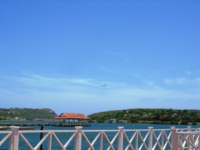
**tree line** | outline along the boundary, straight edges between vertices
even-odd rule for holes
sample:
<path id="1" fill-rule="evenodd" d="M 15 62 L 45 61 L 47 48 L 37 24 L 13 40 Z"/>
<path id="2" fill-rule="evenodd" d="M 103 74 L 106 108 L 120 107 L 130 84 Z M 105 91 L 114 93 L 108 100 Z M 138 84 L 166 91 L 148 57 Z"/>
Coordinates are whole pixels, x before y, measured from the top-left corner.
<path id="1" fill-rule="evenodd" d="M 33 120 L 48 119 L 52 119 L 56 116 L 58 115 L 52 110 L 47 108 L 35 108 L 37 109 L 29 108 L 11 108 L 7 109 L 3 108 L 0 108 L 0 120 L 15 120 L 13 119 L 18 120 Z"/>
<path id="2" fill-rule="evenodd" d="M 116 122 L 127 123 L 145 123 L 164 124 L 194 124 L 200 123 L 200 110 L 189 110 L 183 109 L 185 110 L 165 109 L 128 109 L 124 110 L 118 110 L 102 112 L 92 114 L 87 117 L 90 117 L 93 122 L 103 123 L 105 122 L 109 122 L 110 119 L 116 119 Z"/>

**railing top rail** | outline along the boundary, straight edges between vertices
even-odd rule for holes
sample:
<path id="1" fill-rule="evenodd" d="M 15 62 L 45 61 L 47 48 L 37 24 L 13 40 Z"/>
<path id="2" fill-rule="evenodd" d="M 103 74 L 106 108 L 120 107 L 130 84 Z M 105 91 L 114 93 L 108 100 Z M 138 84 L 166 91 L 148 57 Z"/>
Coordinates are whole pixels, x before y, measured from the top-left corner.
<path id="1" fill-rule="evenodd" d="M 49 132 L 76 132 L 76 129 L 72 130 L 21 130 L 18 132 L 25 133 L 31 133 L 44 132 L 42 133 Z M 82 129 L 82 132 L 117 132 L 120 130 L 116 129 L 104 130 L 103 129 L 97 130 L 86 130 Z M 135 131 L 143 132 L 147 132 L 150 130 L 146 129 L 125 129 L 122 131 L 127 132 L 137 132 Z M 153 131 L 171 131 L 171 129 L 153 129 Z M 180 133 L 179 131 L 178 133 Z"/>
<path id="2" fill-rule="evenodd" d="M 13 131 L 0 131 L 0 134 L 6 134 L 11 132 Z"/>
<path id="3" fill-rule="evenodd" d="M 104 130 L 100 129 L 102 130 L 81 130 L 84 132 L 118 132 L 120 130 L 115 129 L 111 130 L 113 129 L 109 130 Z"/>
<path id="4" fill-rule="evenodd" d="M 88 130 L 82 129 L 83 132 L 103 132 L 101 131 L 106 132 L 116 132 L 120 130 L 117 129 L 105 129 L 107 130 L 102 129 Z M 128 132 L 133 132 L 137 131 L 144 132 L 142 131 L 146 132 L 150 130 L 148 129 L 123 129 L 123 131 Z M 76 131 L 76 129 L 72 130 L 53 130 L 49 129 L 51 130 L 43 130 L 42 132 L 53 132 L 51 131 L 56 132 L 72 132 Z M 177 132 L 180 133 L 184 133 L 186 132 L 189 133 L 188 128 L 176 128 Z M 154 129 L 153 127 L 153 131 L 169 131 L 172 129 Z M 24 132 L 23 133 L 31 131 L 32 130 L 20 130 L 20 132 Z M 33 130 L 36 132 L 40 132 L 42 131 L 40 130 Z M 191 131 L 191 133 L 198 132 L 200 132 L 200 131 Z M 198 129 L 199 128 L 194 128 L 194 130 Z M 4 132 L 8 132 L 10 131 L 6 131 Z M 185 130 L 187 131 L 184 132 L 184 130 Z M 0 131 L 1 133 L 3 132 L 1 131 Z"/>
<path id="5" fill-rule="evenodd" d="M 24 129 L 20 130 L 19 132 L 24 133 L 34 133 L 41 132 L 39 133 L 44 132 L 42 133 L 49 132 L 75 132 L 76 130 L 77 129 L 71 130 L 22 130 Z M 200 128 L 189 128 L 192 130 L 188 131 L 188 128 L 176 128 L 177 133 L 180 134 L 187 134 L 185 133 L 190 134 L 200 134 L 200 129 L 199 131 L 195 131 Z M 116 129 L 111 129 L 103 130 L 105 129 L 95 130 L 88 130 L 82 129 L 82 132 L 117 132 L 120 130 Z M 150 130 L 148 129 L 123 129 L 124 132 L 137 132 L 135 131 L 143 132 L 147 132 Z M 169 131 L 172 129 L 154 129 L 153 127 L 153 131 L 155 132 L 160 131 Z M 11 131 L 0 131 L 0 133 L 8 133 Z"/>
<path id="6" fill-rule="evenodd" d="M 47 133 L 51 132 L 60 133 L 58 132 L 62 133 L 60 132 L 65 133 L 73 133 L 77 131 L 75 130 L 19 130 L 19 133 Z"/>
<path id="7" fill-rule="evenodd" d="M 76 132 L 76 130 L 19 130 L 20 133 L 41 133 L 56 132 L 60 132 L 65 133 L 72 132 Z M 82 130 L 82 132 L 117 132 L 120 130 Z"/>
<path id="8" fill-rule="evenodd" d="M 19 130 L 19 133 L 47 133 L 52 132 L 59 133 L 63 132 L 61 133 L 71 133 L 76 132 L 76 129 L 72 130 Z M 120 130 L 82 130 L 82 132 L 117 132 Z M 134 130 L 126 129 L 128 130 L 124 130 L 124 132 L 134 132 L 139 131 L 139 132 L 143 131 L 148 132 L 148 130 Z M 0 131 L 0 133 L 9 133 L 12 131 Z M 161 130 L 157 130 L 157 131 L 161 131 L 164 129 L 159 129 Z"/>
<path id="9" fill-rule="evenodd" d="M 155 131 L 171 131 L 171 129 L 152 129 Z"/>
<path id="10" fill-rule="evenodd" d="M 200 131 L 196 131 L 192 132 L 177 132 L 178 135 L 186 135 L 184 134 L 191 135 L 200 135 Z"/>
<path id="11" fill-rule="evenodd" d="M 134 131 L 149 131 L 149 129 L 125 129 L 123 130 L 128 132 L 131 131 L 129 132 Z M 154 131 L 170 131 L 172 129 L 155 129 L 153 128 Z"/>

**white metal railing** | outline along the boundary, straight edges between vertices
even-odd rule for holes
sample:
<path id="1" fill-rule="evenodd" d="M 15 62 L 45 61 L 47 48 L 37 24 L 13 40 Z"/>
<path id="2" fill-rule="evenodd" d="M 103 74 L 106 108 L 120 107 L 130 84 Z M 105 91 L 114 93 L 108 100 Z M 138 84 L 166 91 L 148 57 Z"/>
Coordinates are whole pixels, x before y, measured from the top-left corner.
<path id="1" fill-rule="evenodd" d="M 195 129 L 192 129 L 189 125 L 188 127 L 188 131 L 182 131 L 182 130 L 177 132 L 175 136 L 177 137 L 174 137 L 177 144 L 173 146 L 177 147 L 175 148 L 177 149 L 181 149 L 181 150 L 185 149 L 189 150 L 193 149 L 194 150 L 199 150 L 200 148 L 200 130 L 199 128 Z"/>
<path id="2" fill-rule="evenodd" d="M 53 150 L 53 141 L 58 144 L 58 148 L 64 150 L 69 149 L 69 144 L 74 144 L 73 149 L 78 150 L 84 149 L 93 150 L 98 149 L 103 150 L 107 149 L 108 150 L 116 150 L 114 149 L 123 150 L 153 150 L 157 149 L 160 150 L 173 149 L 171 150 L 185 149 L 187 148 L 188 150 L 192 148 L 196 150 L 200 147 L 200 129 L 191 129 L 191 127 L 180 129 L 176 129 L 174 126 L 170 129 L 153 129 L 153 127 L 149 127 L 149 129 L 142 129 L 136 130 L 128 129 L 124 129 L 124 127 L 120 127 L 116 130 L 82 130 L 81 126 L 74 127 L 77 129 L 75 130 L 19 130 L 19 127 L 15 126 L 11 126 L 11 131 L 0 131 L 0 135 L 3 134 L 4 136 L 0 141 L 0 150 L 2 145 L 5 141 L 9 140 L 9 150 L 19 150 L 19 140 L 25 144 L 30 150 L 38 150 L 44 143 L 44 141 L 47 141 L 47 148 L 44 149 Z M 40 133 L 44 134 L 43 138 L 34 146 L 28 138 L 24 135 L 29 134 Z M 71 135 L 64 139 L 65 143 L 58 135 L 58 133 L 69 134 Z M 85 144 L 83 149 L 83 143 Z M 90 136 L 93 134 L 93 137 Z"/>

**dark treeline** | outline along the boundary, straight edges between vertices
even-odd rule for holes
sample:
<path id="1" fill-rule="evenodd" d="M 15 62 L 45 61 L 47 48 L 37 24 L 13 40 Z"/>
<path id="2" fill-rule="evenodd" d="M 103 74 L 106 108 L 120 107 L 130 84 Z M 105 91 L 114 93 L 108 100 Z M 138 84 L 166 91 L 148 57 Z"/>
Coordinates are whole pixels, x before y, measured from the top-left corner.
<path id="1" fill-rule="evenodd" d="M 0 108 L 0 120 L 25 120 L 46 119 L 52 119 L 57 115 L 53 110 L 46 108 L 42 108 L 38 109 L 40 108 L 35 109 L 29 108 L 11 108 L 7 109 L 3 108 Z"/>
<path id="2" fill-rule="evenodd" d="M 128 123 L 145 123 L 164 124 L 191 124 L 195 125 L 198 123 L 200 123 L 200 110 L 186 110 L 164 109 L 127 109 L 125 110 L 118 110 L 102 112 L 92 114 L 87 117 L 89 117 L 93 120 L 92 121 L 101 123 L 105 122 L 109 122 L 110 119 L 114 119 L 117 121 L 115 122 Z"/>

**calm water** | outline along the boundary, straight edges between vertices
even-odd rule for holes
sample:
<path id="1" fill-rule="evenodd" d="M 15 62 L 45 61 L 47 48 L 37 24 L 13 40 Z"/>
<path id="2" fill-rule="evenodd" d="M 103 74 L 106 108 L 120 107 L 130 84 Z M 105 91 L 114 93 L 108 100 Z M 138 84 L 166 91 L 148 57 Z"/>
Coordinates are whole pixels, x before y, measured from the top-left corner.
<path id="1" fill-rule="evenodd" d="M 172 127 L 170 126 L 175 126 L 177 128 L 187 128 L 187 125 L 163 125 L 143 124 L 118 124 L 98 123 L 94 123 L 90 126 L 92 127 L 83 127 L 83 130 L 98 130 L 100 129 L 105 130 L 118 129 L 119 126 L 123 126 L 125 130 L 126 129 L 148 129 L 148 127 L 152 127 L 155 129 L 169 129 Z M 30 134 L 22 134 L 26 137 L 33 147 L 35 147 L 39 141 L 40 139 L 40 134 L 38 133 L 32 133 Z M 72 134 L 73 133 L 56 133 L 57 137 L 58 137 L 62 144 L 66 143 Z M 72 127 L 44 127 L 44 130 L 73 130 L 76 128 Z M 27 150 L 29 149 L 22 140 L 20 137 L 19 144 L 19 150 Z M 91 142 L 92 142 L 98 133 L 85 133 L 90 141 Z M 60 150 L 60 149 L 56 141 L 52 137 L 52 150 Z M 1 147 L 0 145 L 0 150 L 8 150 L 8 141 L 9 143 L 8 139 Z M 82 148 L 83 150 L 87 150 L 88 148 L 88 146 L 85 140 L 83 138 L 82 143 Z M 74 143 L 75 143 L 74 139 L 73 139 L 70 144 L 67 148 L 67 150 L 73 150 L 74 148 Z M 111 141 L 113 137 L 114 137 L 116 133 L 110 133 L 112 132 L 108 133 L 106 134 Z M 43 150 L 47 150 L 48 143 L 48 139 L 44 142 L 43 146 Z M 99 146 L 100 140 L 97 140 L 96 144 L 95 142 L 95 149 L 99 149 Z M 133 132 L 128 133 L 127 131 L 127 135 L 130 140 L 131 136 L 132 138 Z M 105 139 L 104 140 L 104 144 L 105 150 L 108 146 L 108 145 Z M 114 146 L 117 150 L 117 138 L 116 141 L 114 142 Z M 146 134 L 146 132 L 142 133 L 143 139 Z M 199 128 L 199 126 L 192 126 L 192 128 Z M 124 141 L 124 149 L 126 145 L 127 144 L 125 140 Z M 1 141 L 3 137 L 0 133 L 0 139 Z M 39 127 L 35 127 L 36 130 L 41 128 Z M 159 133 L 159 132 L 155 132 L 157 136 Z M 139 143 L 141 142 L 139 139 Z M 169 132 L 168 130 L 167 135 Z M 133 145 L 134 147 L 134 142 Z"/>

